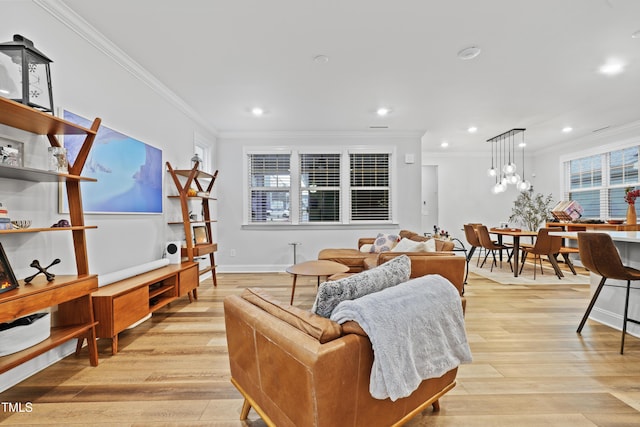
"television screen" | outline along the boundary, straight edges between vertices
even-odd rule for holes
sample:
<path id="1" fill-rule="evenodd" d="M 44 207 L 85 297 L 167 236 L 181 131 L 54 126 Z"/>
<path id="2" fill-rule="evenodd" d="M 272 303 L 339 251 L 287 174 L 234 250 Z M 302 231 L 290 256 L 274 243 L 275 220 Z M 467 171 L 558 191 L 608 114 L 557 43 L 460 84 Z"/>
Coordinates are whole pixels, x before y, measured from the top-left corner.
<path id="1" fill-rule="evenodd" d="M 135 213 L 158 214 L 162 213 L 162 151 L 156 148 L 102 125 L 99 129 L 82 172 L 82 176 L 95 178 L 98 182 L 81 182 L 84 213 Z M 67 157 L 70 163 L 74 163 L 85 136 L 64 135 L 64 146 L 67 150 Z M 91 126 L 91 121 L 66 110 L 62 110 L 64 119 L 88 128 Z M 62 197 L 64 213 L 68 211 L 66 196 Z"/>

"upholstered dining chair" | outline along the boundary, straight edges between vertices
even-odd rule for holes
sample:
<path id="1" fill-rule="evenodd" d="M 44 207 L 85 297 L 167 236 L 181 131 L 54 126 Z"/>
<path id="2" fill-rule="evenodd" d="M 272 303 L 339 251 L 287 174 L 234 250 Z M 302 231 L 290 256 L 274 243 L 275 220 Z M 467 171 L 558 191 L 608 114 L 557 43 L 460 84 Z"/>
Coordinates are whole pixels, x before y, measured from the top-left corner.
<path id="1" fill-rule="evenodd" d="M 627 324 L 629 322 L 640 324 L 639 320 L 628 318 L 628 314 L 629 296 L 631 288 L 630 281 L 640 280 L 640 270 L 635 269 L 624 265 L 610 235 L 605 233 L 589 232 L 578 232 L 578 246 L 581 263 L 592 273 L 601 276 L 601 280 L 577 329 L 577 333 L 580 334 L 584 326 L 607 279 L 621 280 L 626 281 L 626 294 L 623 318 L 620 354 L 623 354 Z"/>
<path id="2" fill-rule="evenodd" d="M 513 271 L 513 267 L 511 263 L 511 259 L 512 253 L 509 252 L 510 247 L 493 241 L 489 234 L 488 228 L 484 225 L 480 225 L 476 227 L 476 231 L 480 242 L 482 246 L 486 251 L 486 253 L 480 268 L 482 268 L 486 261 L 489 254 L 491 254 L 493 258 L 490 271 L 492 271 L 494 265 L 497 265 L 497 262 L 495 254 L 498 252 L 502 255 L 502 251 L 506 252 L 508 256 L 508 262 L 512 271 Z M 502 259 L 502 256 L 499 257 Z M 502 267 L 502 264 L 499 266 Z"/>
<path id="3" fill-rule="evenodd" d="M 546 255 L 554 270 L 559 279 L 562 279 L 562 274 L 557 264 L 556 256 L 560 251 L 562 244 L 562 238 L 559 236 L 552 236 L 548 234 L 551 231 L 562 231 L 562 228 L 541 228 L 538 232 L 535 242 L 532 246 L 520 246 L 523 253 L 520 268 L 520 272 L 521 274 L 528 254 L 534 254 L 534 264 L 533 275 L 535 281 L 536 275 L 537 260 L 540 264 L 541 275 L 543 273 L 542 260 L 542 256 Z"/>

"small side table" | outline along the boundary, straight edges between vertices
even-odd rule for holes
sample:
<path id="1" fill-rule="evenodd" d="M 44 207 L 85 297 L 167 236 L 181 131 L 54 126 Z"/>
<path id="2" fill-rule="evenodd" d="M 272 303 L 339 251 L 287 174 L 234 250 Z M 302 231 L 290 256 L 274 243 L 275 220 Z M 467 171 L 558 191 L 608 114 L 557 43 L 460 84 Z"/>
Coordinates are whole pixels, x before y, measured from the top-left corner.
<path id="1" fill-rule="evenodd" d="M 293 304 L 297 277 L 298 275 L 307 276 L 317 276 L 317 284 L 320 285 L 320 277 L 333 275 L 333 274 L 349 272 L 349 267 L 345 265 L 332 261 L 326 260 L 312 260 L 292 265 L 285 270 L 293 276 L 292 290 L 290 304 Z"/>

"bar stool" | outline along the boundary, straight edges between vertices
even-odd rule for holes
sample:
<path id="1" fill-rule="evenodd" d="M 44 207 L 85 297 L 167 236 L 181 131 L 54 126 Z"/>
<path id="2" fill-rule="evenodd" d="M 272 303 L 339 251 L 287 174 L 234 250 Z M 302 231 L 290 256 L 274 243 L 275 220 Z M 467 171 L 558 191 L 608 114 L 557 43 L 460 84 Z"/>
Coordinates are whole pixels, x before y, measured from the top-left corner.
<path id="1" fill-rule="evenodd" d="M 605 233 L 583 232 L 578 232 L 578 246 L 581 262 L 590 272 L 600 275 L 602 277 L 576 332 L 580 334 L 593 307 L 605 283 L 608 278 L 616 280 L 626 280 L 627 284 L 624 311 L 621 343 L 620 354 L 623 354 L 627 323 L 630 322 L 640 324 L 640 321 L 628 318 L 628 309 L 630 289 L 631 289 L 630 282 L 633 280 L 640 280 L 640 270 L 629 267 L 623 265 L 617 250 L 610 235 Z M 614 285 L 607 286 L 622 287 Z"/>

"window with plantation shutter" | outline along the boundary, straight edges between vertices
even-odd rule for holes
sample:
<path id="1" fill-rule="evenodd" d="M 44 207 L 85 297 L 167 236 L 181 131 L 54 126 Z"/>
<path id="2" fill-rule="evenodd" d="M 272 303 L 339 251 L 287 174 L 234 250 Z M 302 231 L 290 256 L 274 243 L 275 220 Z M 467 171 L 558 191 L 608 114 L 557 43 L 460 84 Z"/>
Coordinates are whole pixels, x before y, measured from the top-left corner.
<path id="1" fill-rule="evenodd" d="M 578 201 L 584 209 L 583 218 L 596 218 L 600 219 L 625 218 L 627 207 L 624 197 L 626 188 L 639 185 L 638 166 L 639 146 L 634 146 L 626 148 L 571 160 L 564 163 L 565 171 L 565 199 Z"/>
<path id="2" fill-rule="evenodd" d="M 325 222 L 339 222 L 341 217 L 340 200 L 340 154 L 310 154 L 302 153 L 300 157 L 300 223 Z"/>
<path id="3" fill-rule="evenodd" d="M 255 223 L 276 221 L 281 222 L 290 222 L 290 187 L 291 183 L 290 168 L 290 153 L 286 154 L 249 154 L 249 189 L 250 221 Z"/>
<path id="4" fill-rule="evenodd" d="M 386 153 L 350 153 L 350 185 L 351 207 L 351 221 L 386 221 L 391 219 L 390 186 L 390 155 Z"/>

